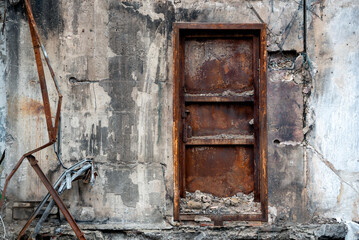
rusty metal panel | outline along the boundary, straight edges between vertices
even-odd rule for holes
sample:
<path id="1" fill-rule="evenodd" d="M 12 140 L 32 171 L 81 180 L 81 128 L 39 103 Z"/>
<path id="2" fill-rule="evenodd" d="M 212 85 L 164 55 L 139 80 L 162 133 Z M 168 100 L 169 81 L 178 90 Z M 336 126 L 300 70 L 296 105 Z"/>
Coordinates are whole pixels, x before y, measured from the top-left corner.
<path id="1" fill-rule="evenodd" d="M 185 145 L 185 157 L 182 165 L 185 170 L 181 175 L 184 181 L 183 188 L 187 191 L 192 192 L 198 190 L 219 196 L 228 197 L 240 192 L 249 193 L 254 190 L 254 129 L 253 124 L 254 120 L 254 80 L 253 37 L 206 37 L 202 38 L 191 38 L 185 39 L 184 62 L 184 102 L 185 108 L 183 116 L 183 141 Z"/>
<path id="2" fill-rule="evenodd" d="M 253 43 L 252 38 L 206 38 L 200 38 L 196 39 L 190 39 L 185 41 L 185 92 L 190 93 L 222 93 L 224 94 L 232 92 L 236 93 L 246 91 L 253 91 Z"/>
<path id="3" fill-rule="evenodd" d="M 253 135 L 253 126 L 251 121 L 254 117 L 253 112 L 253 103 L 238 104 L 218 103 L 211 104 L 207 103 L 202 104 L 192 104 L 185 106 L 188 113 L 187 121 L 188 127 L 191 127 L 192 131 L 192 136 L 212 136 L 221 135 L 224 137 L 230 137 L 234 135 Z"/>
<path id="4" fill-rule="evenodd" d="M 266 53 L 265 24 L 215 24 L 193 23 L 174 23 L 174 125 L 173 129 L 174 143 L 174 219 L 179 220 L 186 216 L 179 212 L 179 199 L 186 197 L 185 192 L 193 192 L 197 190 L 221 197 L 234 195 L 238 192 L 249 193 L 254 191 L 255 201 L 260 201 L 262 214 L 214 215 L 210 215 L 212 220 L 218 223 L 225 220 L 257 220 L 266 221 L 268 211 L 267 206 L 266 143 Z"/>
<path id="5" fill-rule="evenodd" d="M 253 169 L 253 146 L 237 146 L 233 147 L 229 146 L 192 146 L 186 148 L 186 187 L 187 191 L 192 192 L 199 190 L 206 193 L 210 193 L 216 196 L 227 197 L 232 196 L 239 192 L 247 194 L 253 191 L 254 186 Z"/>

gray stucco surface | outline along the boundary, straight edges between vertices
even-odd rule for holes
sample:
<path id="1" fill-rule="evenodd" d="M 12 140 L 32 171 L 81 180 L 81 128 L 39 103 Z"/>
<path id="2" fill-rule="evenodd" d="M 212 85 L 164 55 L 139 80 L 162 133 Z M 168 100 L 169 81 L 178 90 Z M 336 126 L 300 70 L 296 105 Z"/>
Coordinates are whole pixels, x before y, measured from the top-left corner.
<path id="1" fill-rule="evenodd" d="M 0 131 L 0 153 L 1 155 L 3 150 L 4 151 L 6 146 L 5 142 L 6 134 L 6 121 L 7 109 L 6 92 L 7 94 L 6 83 L 5 75 L 6 69 L 6 43 L 5 36 L 1 34 L 0 39 L 0 67 L 1 71 L 0 82 Z M 0 4 L 0 8 L 2 9 L 1 14 L 3 14 L 4 4 L 2 1 Z"/>
<path id="2" fill-rule="evenodd" d="M 358 146 L 359 138 L 357 133 L 359 126 L 358 115 L 359 111 L 358 92 L 358 81 L 359 71 L 357 67 L 359 63 L 359 53 L 357 49 L 359 41 L 358 33 L 359 5 L 358 1 L 326 1 L 320 4 L 315 4 L 313 0 L 309 4 L 317 15 L 310 14 L 311 20 L 308 26 L 308 55 L 311 62 L 311 69 L 313 77 L 313 92 L 308 105 L 308 113 L 307 124 L 312 126 L 312 130 L 308 134 L 308 146 L 306 150 L 308 155 L 309 185 L 308 191 L 312 211 L 324 216 L 348 219 L 358 219 L 358 183 L 359 171 L 358 156 L 359 150 Z"/>

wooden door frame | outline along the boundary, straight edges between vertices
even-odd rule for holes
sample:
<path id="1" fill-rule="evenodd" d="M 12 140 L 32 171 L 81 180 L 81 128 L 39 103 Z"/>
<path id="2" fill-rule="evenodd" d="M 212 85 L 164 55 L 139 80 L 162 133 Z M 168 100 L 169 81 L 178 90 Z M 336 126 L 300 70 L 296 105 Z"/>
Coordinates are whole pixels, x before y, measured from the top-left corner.
<path id="1" fill-rule="evenodd" d="M 215 223 L 221 223 L 224 221 L 268 221 L 267 162 L 267 72 L 267 38 L 266 31 L 267 25 L 254 23 L 248 24 L 207 23 L 174 23 L 173 26 L 173 165 L 174 169 L 173 176 L 174 181 L 173 214 L 175 221 L 184 220 L 194 220 L 181 217 L 179 211 L 180 189 L 180 164 L 183 153 L 181 146 L 182 137 L 181 122 L 181 99 L 183 99 L 181 88 L 184 81 L 182 71 L 184 64 L 184 38 L 192 30 L 215 30 L 219 34 L 230 31 L 245 31 L 247 30 L 255 32 L 259 38 L 259 57 L 260 61 L 259 68 L 259 84 L 258 95 L 259 104 L 258 115 L 259 123 L 258 138 L 259 142 L 258 151 L 258 165 L 256 168 L 258 172 L 259 184 L 259 198 L 261 205 L 262 214 L 247 214 L 225 215 L 200 215 L 211 218 Z"/>

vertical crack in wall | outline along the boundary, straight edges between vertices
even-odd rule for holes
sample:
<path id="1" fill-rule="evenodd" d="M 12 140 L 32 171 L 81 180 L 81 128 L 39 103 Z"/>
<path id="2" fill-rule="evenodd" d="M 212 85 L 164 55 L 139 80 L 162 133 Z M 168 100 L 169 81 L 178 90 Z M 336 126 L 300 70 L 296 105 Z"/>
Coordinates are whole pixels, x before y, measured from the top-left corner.
<path id="1" fill-rule="evenodd" d="M 307 90 L 311 89 L 312 76 L 310 74 L 308 70 L 307 46 L 307 13 L 306 15 L 307 8 L 307 4 L 306 0 L 302 0 L 303 2 L 303 49 L 304 49 L 303 53 L 304 59 L 303 57 L 305 71 L 304 69 L 303 84 L 302 90 L 303 96 L 303 141 L 304 149 L 303 153 L 304 169 L 305 176 L 304 177 L 304 186 L 302 195 L 304 199 L 305 204 L 307 205 L 309 200 L 308 193 L 309 170 L 308 167 L 308 155 L 306 151 L 307 139 L 307 134 L 311 127 L 312 126 L 308 126 L 307 116 L 308 106 L 309 97 L 311 92 Z"/>
<path id="2" fill-rule="evenodd" d="M 306 9 L 307 9 L 306 4 L 306 0 L 303 0 L 303 45 L 305 55 L 307 52 L 307 26 L 306 22 L 307 18 Z"/>

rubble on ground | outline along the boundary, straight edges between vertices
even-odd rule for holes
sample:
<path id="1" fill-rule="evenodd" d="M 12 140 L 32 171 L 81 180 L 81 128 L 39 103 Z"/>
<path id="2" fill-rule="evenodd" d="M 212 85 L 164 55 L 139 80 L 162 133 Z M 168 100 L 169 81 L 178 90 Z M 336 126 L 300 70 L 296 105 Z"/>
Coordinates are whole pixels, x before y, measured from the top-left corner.
<path id="1" fill-rule="evenodd" d="M 235 195 L 231 197 L 217 197 L 207 193 L 203 193 L 197 190 L 193 193 L 186 191 L 186 198 L 180 198 L 180 212 L 184 214 L 248 214 L 260 214 L 261 212 L 260 202 L 254 202 L 253 192 L 249 194 L 245 194 L 240 192 Z"/>

